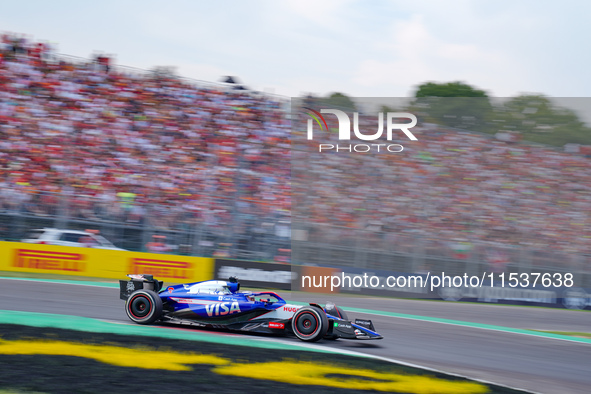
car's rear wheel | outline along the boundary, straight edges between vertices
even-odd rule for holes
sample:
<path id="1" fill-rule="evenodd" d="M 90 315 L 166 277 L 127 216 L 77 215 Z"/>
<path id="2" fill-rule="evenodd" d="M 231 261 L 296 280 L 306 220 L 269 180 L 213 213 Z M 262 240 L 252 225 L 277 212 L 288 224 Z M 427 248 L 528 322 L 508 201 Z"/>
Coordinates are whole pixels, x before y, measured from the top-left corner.
<path id="1" fill-rule="evenodd" d="M 151 324 L 161 317 L 163 309 L 163 304 L 161 299 L 155 291 L 139 289 L 132 293 L 126 301 L 126 312 L 129 318 L 136 323 L 141 324 Z"/>
<path id="2" fill-rule="evenodd" d="M 301 308 L 295 313 L 292 319 L 292 329 L 294 333 L 300 340 L 313 342 L 323 338 L 328 329 L 328 320 L 325 313 L 318 307 L 311 306 Z"/>

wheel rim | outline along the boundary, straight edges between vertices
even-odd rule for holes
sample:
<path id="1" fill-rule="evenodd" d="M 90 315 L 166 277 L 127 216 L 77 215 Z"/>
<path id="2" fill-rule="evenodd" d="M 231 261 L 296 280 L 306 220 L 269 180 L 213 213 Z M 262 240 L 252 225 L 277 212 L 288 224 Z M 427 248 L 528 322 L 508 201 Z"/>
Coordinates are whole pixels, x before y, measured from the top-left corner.
<path id="1" fill-rule="evenodd" d="M 317 331 L 319 326 L 317 317 L 310 313 L 304 313 L 297 316 L 296 321 L 296 329 L 299 334 L 303 336 L 312 336 Z"/>
<path id="2" fill-rule="evenodd" d="M 150 300 L 146 297 L 142 295 L 136 295 L 130 302 L 129 312 L 136 318 L 140 319 L 146 317 L 151 313 L 152 309 L 152 304 Z"/>

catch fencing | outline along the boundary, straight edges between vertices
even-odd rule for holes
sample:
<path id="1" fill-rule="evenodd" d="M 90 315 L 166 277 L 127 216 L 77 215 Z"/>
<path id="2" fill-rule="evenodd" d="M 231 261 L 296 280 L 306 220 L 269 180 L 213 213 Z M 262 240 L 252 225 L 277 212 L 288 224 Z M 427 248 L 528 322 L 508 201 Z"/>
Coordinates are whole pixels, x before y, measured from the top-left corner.
<path id="1" fill-rule="evenodd" d="M 451 275 L 479 275 L 484 272 L 531 273 L 573 273 L 576 287 L 591 288 L 591 255 L 564 252 L 532 247 L 522 247 L 464 239 L 445 240 L 432 238 L 413 233 L 399 233 L 316 224 L 292 222 L 289 212 L 272 209 L 262 202 L 209 195 L 209 203 L 217 209 L 206 210 L 177 205 L 150 204 L 120 199 L 115 200 L 64 193 L 52 193 L 29 190 L 17 191 L 8 197 L 0 198 L 0 240 L 19 241 L 26 238 L 30 230 L 48 227 L 73 230 L 95 230 L 119 247 L 131 251 L 147 252 L 154 235 L 164 236 L 170 254 L 263 261 L 290 262 L 305 265 L 347 267 L 410 273 L 441 272 Z"/>

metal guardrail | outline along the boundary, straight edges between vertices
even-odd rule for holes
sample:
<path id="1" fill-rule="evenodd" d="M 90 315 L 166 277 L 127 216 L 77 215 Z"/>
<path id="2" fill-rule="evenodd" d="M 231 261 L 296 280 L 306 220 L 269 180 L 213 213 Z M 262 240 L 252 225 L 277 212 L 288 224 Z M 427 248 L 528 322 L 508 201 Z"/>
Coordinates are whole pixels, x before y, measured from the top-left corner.
<path id="1" fill-rule="evenodd" d="M 95 229 L 117 246 L 129 250 L 144 251 L 154 235 L 163 235 L 174 253 L 201 256 L 227 256 L 263 260 L 273 260 L 280 249 L 290 249 L 289 234 L 282 229 L 289 224 L 289 219 L 280 214 L 262 216 L 252 214 L 259 211 L 256 202 L 241 203 L 248 209 L 239 209 L 233 199 L 219 197 L 210 197 L 217 200 L 219 206 L 224 206 L 228 210 L 192 211 L 169 205 L 145 204 L 127 200 L 107 201 L 94 197 L 34 191 L 21 192 L 21 200 L 0 200 L 0 240 L 21 241 L 31 229 L 50 227 L 75 230 Z"/>

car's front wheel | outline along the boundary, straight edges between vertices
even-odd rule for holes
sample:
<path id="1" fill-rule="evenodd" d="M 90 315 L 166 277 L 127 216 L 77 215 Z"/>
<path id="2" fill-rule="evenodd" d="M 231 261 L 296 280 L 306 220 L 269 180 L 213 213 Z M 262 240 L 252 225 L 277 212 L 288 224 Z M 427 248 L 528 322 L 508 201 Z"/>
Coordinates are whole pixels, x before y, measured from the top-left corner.
<path id="1" fill-rule="evenodd" d="M 126 301 L 126 312 L 129 318 L 136 323 L 141 324 L 151 324 L 160 318 L 162 314 L 163 308 L 162 300 L 155 291 L 139 289 L 132 293 Z"/>
<path id="2" fill-rule="evenodd" d="M 324 337 L 328 329 L 328 320 L 325 313 L 318 307 L 311 306 L 309 307 L 304 307 L 297 310 L 292 319 L 292 329 L 294 333 L 300 340 L 314 342 Z"/>

